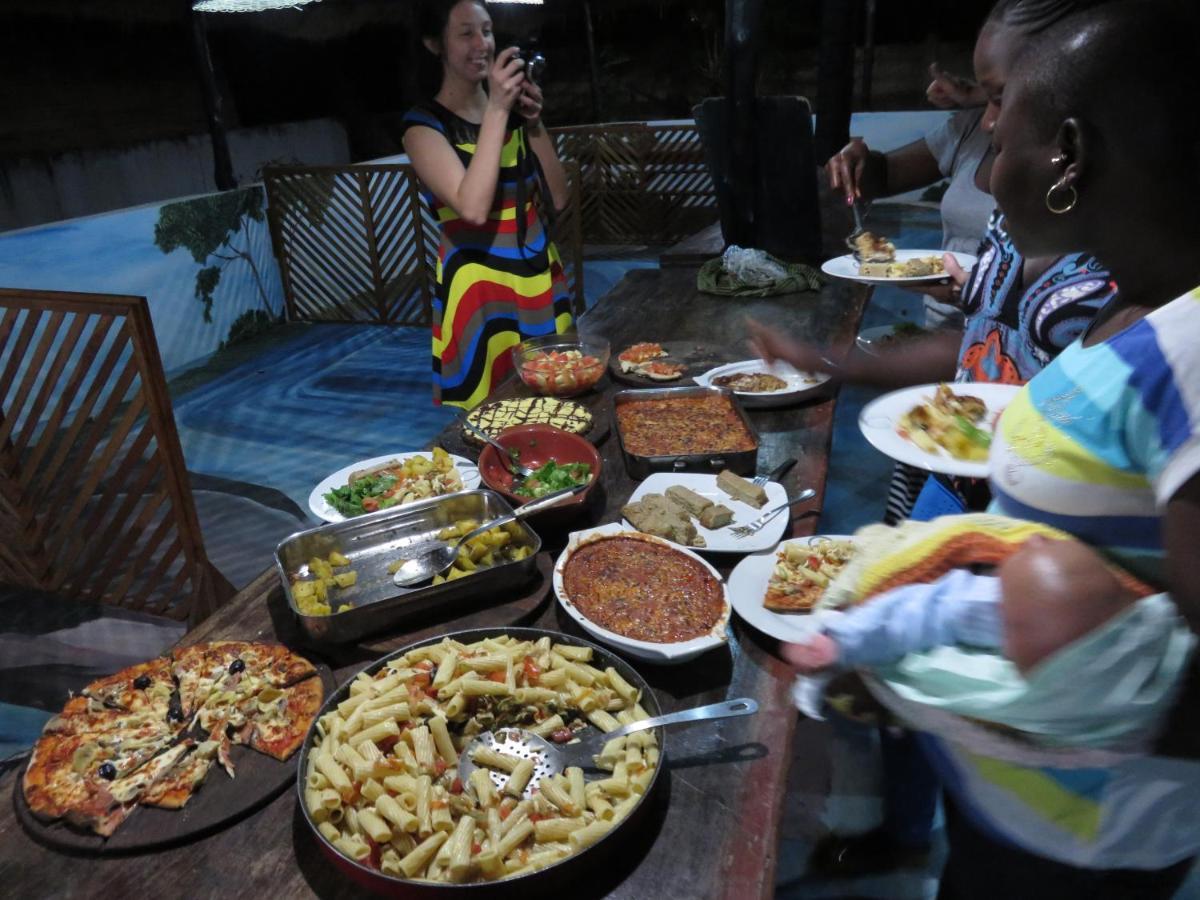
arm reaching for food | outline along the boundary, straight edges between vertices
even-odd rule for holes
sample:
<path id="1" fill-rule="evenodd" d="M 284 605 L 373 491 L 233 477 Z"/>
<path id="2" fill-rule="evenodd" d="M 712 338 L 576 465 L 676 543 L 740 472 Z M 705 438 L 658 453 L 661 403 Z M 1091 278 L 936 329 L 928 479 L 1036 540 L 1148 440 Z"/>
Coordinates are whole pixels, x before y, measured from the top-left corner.
<path id="1" fill-rule="evenodd" d="M 845 382 L 895 388 L 952 380 L 956 369 L 962 334 L 942 331 L 905 341 L 903 346 L 882 351 L 878 355 L 863 353 L 855 350 L 839 351 L 803 342 L 753 320 L 747 320 L 751 350 L 769 364 L 778 359 L 788 363 L 800 371 L 827 373 Z"/>
<path id="2" fill-rule="evenodd" d="M 932 584 L 915 584 L 893 590 L 854 608 L 826 624 L 825 632 L 801 644 L 784 644 L 781 650 L 784 659 L 802 674 L 810 675 L 832 667 L 880 666 L 897 662 L 906 655 L 939 647 L 959 644 L 998 650 L 1002 644 L 999 581 L 993 577 L 975 575 L 965 570 L 954 570 Z"/>

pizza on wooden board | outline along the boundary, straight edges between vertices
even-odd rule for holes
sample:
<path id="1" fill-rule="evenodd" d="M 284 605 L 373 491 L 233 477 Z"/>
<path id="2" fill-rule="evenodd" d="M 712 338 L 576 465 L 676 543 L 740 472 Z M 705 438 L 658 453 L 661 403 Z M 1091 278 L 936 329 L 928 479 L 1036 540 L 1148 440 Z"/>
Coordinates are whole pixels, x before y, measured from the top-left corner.
<path id="1" fill-rule="evenodd" d="M 107 837 L 140 805 L 181 809 L 204 783 L 215 761 L 234 775 L 228 747 L 238 742 L 280 760 L 285 760 L 300 746 L 322 702 L 323 687 L 311 662 L 280 645 L 232 640 L 193 645 L 94 681 L 67 702 L 62 712 L 49 721 L 35 746 L 23 778 L 23 793 L 32 813 L 44 821 L 60 820 Z"/>

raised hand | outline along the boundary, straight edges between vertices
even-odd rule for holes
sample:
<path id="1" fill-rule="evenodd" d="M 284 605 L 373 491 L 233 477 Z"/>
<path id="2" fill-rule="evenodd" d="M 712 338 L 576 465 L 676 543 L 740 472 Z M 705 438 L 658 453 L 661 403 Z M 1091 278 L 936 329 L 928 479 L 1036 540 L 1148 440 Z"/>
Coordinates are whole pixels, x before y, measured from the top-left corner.
<path id="1" fill-rule="evenodd" d="M 829 160 L 825 167 L 829 177 L 831 189 L 842 189 L 848 199 L 856 199 L 862 197 L 861 186 L 864 171 L 870 151 L 861 137 L 852 137 L 850 142 Z"/>
<path id="2" fill-rule="evenodd" d="M 929 67 L 931 82 L 926 90 L 926 97 L 931 104 L 941 109 L 968 108 L 985 105 L 988 99 L 982 87 L 970 79 L 950 73 L 934 62 Z"/>
<path id="3" fill-rule="evenodd" d="M 488 101 L 489 105 L 506 111 L 511 111 L 521 96 L 527 81 L 524 71 L 525 62 L 516 55 L 519 51 L 517 47 L 509 47 L 497 54 L 489 74 L 489 90 Z"/>
<path id="4" fill-rule="evenodd" d="M 518 111 L 529 127 L 535 127 L 540 124 L 544 98 L 542 88 L 534 82 L 526 79 L 518 99 Z"/>

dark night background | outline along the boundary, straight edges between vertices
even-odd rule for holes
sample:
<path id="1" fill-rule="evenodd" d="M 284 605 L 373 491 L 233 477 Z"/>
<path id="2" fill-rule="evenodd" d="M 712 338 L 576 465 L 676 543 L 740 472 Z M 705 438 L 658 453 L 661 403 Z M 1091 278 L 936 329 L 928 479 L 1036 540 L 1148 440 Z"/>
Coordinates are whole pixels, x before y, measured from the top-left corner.
<path id="1" fill-rule="evenodd" d="M 133 143 L 204 133 L 207 127 L 189 26 L 189 0 L 2 0 L 0 10 L 0 159 L 45 158 L 71 151 L 122 147 Z M 324 0 L 297 11 L 209 15 L 210 44 L 227 100 L 228 126 L 247 127 L 322 118 L 335 118 L 346 128 L 354 161 L 399 152 L 394 123 L 421 91 L 417 75 L 420 60 L 409 24 L 414 0 Z M 688 117 L 693 103 L 720 90 L 724 0 L 592 0 L 601 83 L 601 121 Z M 878 0 L 872 109 L 923 108 L 926 65 L 935 58 L 958 71 L 970 71 L 970 45 L 988 2 Z M 549 0 L 542 14 L 542 46 L 552 66 L 547 76 L 548 122 L 562 125 L 592 122 L 582 0 Z M 817 0 L 770 0 L 767 5 L 759 92 L 815 95 L 819 12 Z M 855 108 L 863 108 L 861 89 L 856 94 Z"/>

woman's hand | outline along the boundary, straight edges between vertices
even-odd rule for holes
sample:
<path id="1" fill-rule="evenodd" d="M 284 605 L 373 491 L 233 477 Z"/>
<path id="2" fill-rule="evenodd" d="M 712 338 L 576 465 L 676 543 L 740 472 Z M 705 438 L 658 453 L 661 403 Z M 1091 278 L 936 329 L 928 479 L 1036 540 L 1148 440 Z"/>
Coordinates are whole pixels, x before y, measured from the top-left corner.
<path id="1" fill-rule="evenodd" d="M 781 643 L 781 656 L 801 675 L 812 675 L 828 669 L 836 664 L 840 656 L 840 652 L 837 642 L 826 634 L 818 634 L 809 639 L 806 643 Z"/>
<path id="2" fill-rule="evenodd" d="M 863 197 L 861 186 L 870 151 L 861 137 L 853 137 L 849 143 L 840 151 L 829 159 L 825 166 L 832 190 L 842 189 L 849 201 Z"/>
<path id="3" fill-rule="evenodd" d="M 982 86 L 967 78 L 953 74 L 941 68 L 935 61 L 929 67 L 931 82 L 926 91 L 926 97 L 933 106 L 941 109 L 970 108 L 986 105 L 987 97 Z"/>
<path id="4" fill-rule="evenodd" d="M 541 116 L 543 107 L 544 97 L 541 87 L 526 78 L 518 99 L 518 112 L 525 121 L 528 128 L 537 128 L 541 123 Z"/>
<path id="5" fill-rule="evenodd" d="M 927 284 L 901 284 L 897 286 L 905 290 L 915 293 L 929 296 L 941 303 L 960 306 L 962 291 L 969 277 L 969 273 L 959 265 L 955 256 L 950 253 L 943 253 L 943 262 L 945 273 L 948 277 L 948 281 L 931 285 Z"/>
<path id="6" fill-rule="evenodd" d="M 506 113 L 512 110 L 520 97 L 527 82 L 524 71 L 525 62 L 516 55 L 520 50 L 516 47 L 509 47 L 497 54 L 489 75 L 488 105 Z"/>
<path id="7" fill-rule="evenodd" d="M 835 368 L 826 357 L 828 352 L 813 345 L 799 342 L 782 334 L 776 329 L 769 328 L 752 319 L 747 321 L 751 349 L 770 365 L 777 359 L 787 362 L 801 372 L 833 372 Z"/>

